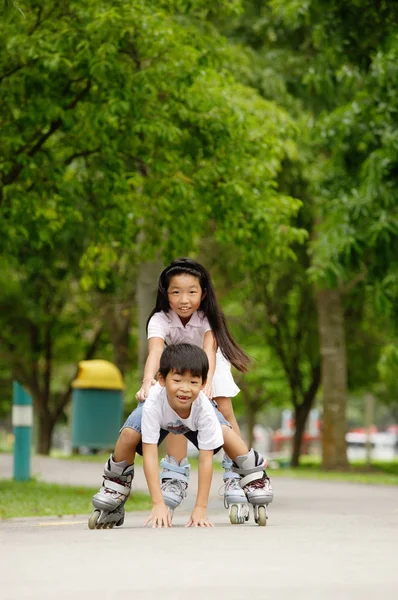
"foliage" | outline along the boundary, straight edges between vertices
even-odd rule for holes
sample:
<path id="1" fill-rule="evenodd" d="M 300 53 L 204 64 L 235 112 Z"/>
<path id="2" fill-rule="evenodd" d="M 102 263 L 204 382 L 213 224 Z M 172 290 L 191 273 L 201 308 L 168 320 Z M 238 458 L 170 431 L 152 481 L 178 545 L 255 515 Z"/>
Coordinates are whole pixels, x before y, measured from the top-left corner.
<path id="1" fill-rule="evenodd" d="M 291 124 L 286 114 L 231 79 L 223 69 L 223 40 L 207 27 L 198 29 L 188 21 L 179 22 L 173 15 L 142 0 L 134 3 L 71 2 L 67 7 L 49 1 L 35 4 L 25 23 L 7 27 L 2 54 L 2 96 L 5 104 L 2 119 L 3 153 L 1 199 L 6 231 L 2 230 L 3 248 L 10 253 L 29 236 L 29 245 L 53 245 L 55 236 L 67 225 L 88 228 L 92 237 L 84 254 L 86 264 L 94 263 L 97 273 L 115 260 L 118 246 L 131 248 L 133 240 L 136 255 L 141 258 L 151 257 L 160 244 L 167 258 L 180 253 L 187 239 L 194 240 L 211 215 L 234 230 L 239 224 L 238 238 L 250 241 L 255 233 L 267 233 L 277 249 L 287 245 L 288 230 L 281 235 L 280 227 L 298 206 L 291 201 L 277 196 L 273 184 L 287 146 L 283 139 L 290 136 Z M 163 217 L 156 230 L 152 225 L 160 213 Z M 28 192 L 31 210 L 23 210 Z M 248 232 L 241 226 L 248 217 Z"/>
<path id="2" fill-rule="evenodd" d="M 210 227 L 215 237 L 235 242 L 243 262 L 259 263 L 266 256 L 291 255 L 290 244 L 303 234 L 289 224 L 300 203 L 277 190 L 277 180 L 283 159 L 293 152 L 295 129 L 287 113 L 234 79 L 227 67 L 231 48 L 210 22 L 212 4 L 204 0 L 172 2 L 99 2 L 92 0 L 65 2 L 43 0 L 32 3 L 25 19 L 1 24 L 0 89 L 3 101 L 0 110 L 2 149 L 0 159 L 0 253 L 3 263 L 2 354 L 9 354 L 13 372 L 32 391 L 39 414 L 53 426 L 68 401 L 74 370 L 67 366 L 93 354 L 107 336 L 114 342 L 115 321 L 108 306 L 125 305 L 124 333 L 132 317 L 136 264 L 161 255 L 165 260 L 194 251 L 202 233 Z M 222 2 L 219 8 L 227 14 L 235 13 L 240 3 Z M 65 387 L 54 387 L 54 372 Z M 65 377 L 58 377 L 65 366 Z"/>

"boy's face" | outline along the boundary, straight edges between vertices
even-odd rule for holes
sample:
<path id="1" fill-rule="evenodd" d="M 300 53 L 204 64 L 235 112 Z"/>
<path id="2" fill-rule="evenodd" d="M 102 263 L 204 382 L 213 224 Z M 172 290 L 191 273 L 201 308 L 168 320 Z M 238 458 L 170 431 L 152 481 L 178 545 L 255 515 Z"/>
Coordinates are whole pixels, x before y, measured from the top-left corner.
<path id="1" fill-rule="evenodd" d="M 164 379 L 160 373 L 158 376 L 158 380 L 161 385 L 166 388 L 167 397 L 170 405 L 177 414 L 182 413 L 180 416 L 184 418 L 183 414 L 189 416 L 192 404 L 197 398 L 201 390 L 204 388 L 205 382 L 203 382 L 201 376 L 194 376 L 188 371 L 184 372 L 184 375 L 173 370 L 169 372 Z"/>

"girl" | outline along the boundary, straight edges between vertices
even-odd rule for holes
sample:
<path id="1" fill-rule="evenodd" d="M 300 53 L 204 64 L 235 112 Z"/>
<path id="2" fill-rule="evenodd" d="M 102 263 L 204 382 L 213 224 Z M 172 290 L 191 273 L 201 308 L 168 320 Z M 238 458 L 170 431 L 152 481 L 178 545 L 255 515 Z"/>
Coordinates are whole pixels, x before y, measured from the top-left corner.
<path id="1" fill-rule="evenodd" d="M 205 393 L 216 403 L 219 410 L 235 431 L 240 435 L 239 427 L 234 414 L 231 398 L 237 395 L 240 391 L 234 381 L 231 371 L 231 364 L 241 372 L 246 372 L 251 360 L 247 354 L 239 347 L 229 332 L 224 315 L 217 301 L 214 288 L 209 274 L 201 264 L 189 258 L 180 258 L 172 262 L 160 275 L 156 305 L 147 322 L 148 344 L 149 353 L 145 366 L 142 385 L 136 396 L 139 401 L 145 401 L 151 386 L 156 383 L 155 377 L 159 369 L 160 357 L 166 344 L 190 343 L 202 347 L 208 356 L 209 364 L 209 373 Z M 186 465 L 187 443 L 184 436 L 169 436 L 166 441 L 167 457 L 161 464 L 167 469 L 161 476 L 166 487 L 171 475 L 167 476 L 167 470 L 174 470 L 172 466 Z M 226 456 L 223 463 L 226 470 L 224 477 L 226 503 L 228 491 L 238 493 L 239 477 L 231 471 L 232 462 Z M 182 493 L 186 495 L 186 486 Z"/>

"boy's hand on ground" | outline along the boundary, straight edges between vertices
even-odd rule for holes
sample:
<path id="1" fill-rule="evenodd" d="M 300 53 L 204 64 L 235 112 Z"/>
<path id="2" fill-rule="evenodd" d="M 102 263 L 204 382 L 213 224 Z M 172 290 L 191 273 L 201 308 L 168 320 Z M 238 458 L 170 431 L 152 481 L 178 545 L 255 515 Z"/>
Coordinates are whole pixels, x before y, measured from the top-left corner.
<path id="1" fill-rule="evenodd" d="M 138 392 L 136 394 L 136 399 L 141 402 L 146 400 L 148 396 L 149 391 L 152 386 L 156 384 L 156 380 L 154 379 L 148 379 L 142 386 Z"/>
<path id="2" fill-rule="evenodd" d="M 187 523 L 186 527 L 192 527 L 190 526 L 199 527 L 214 527 L 213 523 L 210 522 L 207 517 L 206 509 L 202 507 L 195 507 L 191 515 L 189 522 Z"/>
<path id="3" fill-rule="evenodd" d="M 152 520 L 152 528 L 172 527 L 171 517 L 170 513 L 166 505 L 163 502 L 162 504 L 154 505 L 152 509 L 151 514 L 145 522 L 143 526 L 147 526 Z"/>

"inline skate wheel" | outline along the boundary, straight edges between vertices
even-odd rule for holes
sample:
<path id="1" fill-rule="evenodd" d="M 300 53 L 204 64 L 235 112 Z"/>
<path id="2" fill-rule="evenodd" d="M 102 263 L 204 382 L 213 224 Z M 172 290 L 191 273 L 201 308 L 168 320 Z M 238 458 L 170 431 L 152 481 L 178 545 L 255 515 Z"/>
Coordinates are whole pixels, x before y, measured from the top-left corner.
<path id="1" fill-rule="evenodd" d="M 94 510 L 90 516 L 88 521 L 88 525 L 89 529 L 93 530 L 96 529 L 97 523 L 101 513 L 99 510 Z"/>
<path id="2" fill-rule="evenodd" d="M 238 505 L 234 504 L 230 506 L 230 514 L 229 512 L 230 520 L 231 524 L 243 524 L 247 519 L 246 515 L 242 514 L 243 512 L 243 508 Z"/>
<path id="3" fill-rule="evenodd" d="M 230 523 L 233 524 L 239 524 L 238 512 L 238 508 L 237 505 L 232 505 L 230 509 L 229 518 L 230 516 Z"/>
<path id="4" fill-rule="evenodd" d="M 257 522 L 259 526 L 266 526 L 267 522 L 267 515 L 266 508 L 263 506 L 259 506 L 258 511 L 258 520 Z"/>

